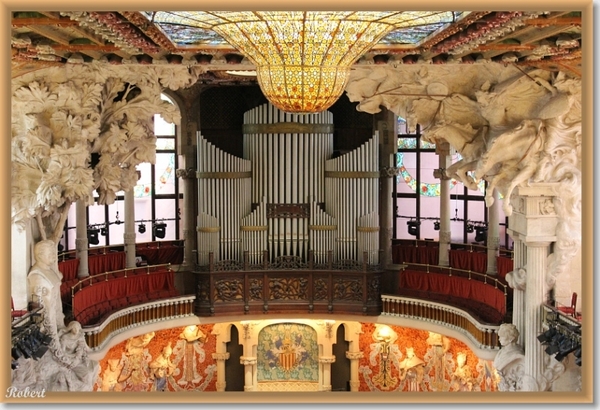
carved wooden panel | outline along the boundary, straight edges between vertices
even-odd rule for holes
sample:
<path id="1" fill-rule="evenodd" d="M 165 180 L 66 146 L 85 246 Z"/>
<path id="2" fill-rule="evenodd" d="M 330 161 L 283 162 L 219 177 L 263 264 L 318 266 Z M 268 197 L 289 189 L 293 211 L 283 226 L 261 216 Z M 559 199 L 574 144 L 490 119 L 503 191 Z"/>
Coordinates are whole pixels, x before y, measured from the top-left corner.
<path id="1" fill-rule="evenodd" d="M 294 277 L 272 277 L 269 281 L 269 300 L 308 300 L 308 279 L 305 277 L 300 277 L 296 276 Z"/>
<path id="2" fill-rule="evenodd" d="M 309 204 L 267 204 L 267 218 L 308 218 L 310 215 L 310 208 Z"/>

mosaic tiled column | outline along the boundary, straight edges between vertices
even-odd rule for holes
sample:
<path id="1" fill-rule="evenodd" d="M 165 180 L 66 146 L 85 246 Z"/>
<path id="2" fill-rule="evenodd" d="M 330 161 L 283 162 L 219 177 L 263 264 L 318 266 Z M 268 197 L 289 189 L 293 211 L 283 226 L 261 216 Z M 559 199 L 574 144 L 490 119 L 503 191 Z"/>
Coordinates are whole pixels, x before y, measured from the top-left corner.
<path id="1" fill-rule="evenodd" d="M 335 363 L 335 356 L 319 356 L 319 362 L 321 365 L 322 373 L 321 371 L 322 376 L 321 391 L 331 391 L 331 363 Z"/>
<path id="2" fill-rule="evenodd" d="M 440 216 L 439 247 L 439 266 L 449 266 L 449 251 L 451 239 L 451 231 L 450 222 L 451 214 L 450 185 L 451 179 L 444 174 L 441 170 L 447 169 L 451 165 L 450 148 L 449 144 L 445 142 L 436 144 L 436 152 L 438 156 L 440 170 L 434 170 L 434 177 L 440 178 Z"/>
<path id="3" fill-rule="evenodd" d="M 76 252 L 79 263 L 77 277 L 82 278 L 89 277 L 88 256 L 88 249 L 89 245 L 87 235 L 87 222 L 86 211 L 87 207 L 84 201 L 80 199 L 76 203 Z"/>
<path id="4" fill-rule="evenodd" d="M 358 370 L 359 360 L 364 356 L 363 352 L 346 352 L 346 356 L 350 361 L 350 383 L 349 381 L 351 391 L 355 392 L 360 390 L 359 389 L 360 384 Z"/>
<path id="5" fill-rule="evenodd" d="M 212 358 L 217 361 L 217 376 L 216 387 L 217 391 L 221 392 L 225 391 L 226 383 L 225 365 L 225 361 L 229 359 L 231 353 L 227 352 L 222 353 L 213 353 Z"/>
<path id="6" fill-rule="evenodd" d="M 394 209 L 392 196 L 393 190 L 393 184 L 397 170 L 394 159 L 397 152 L 397 115 L 387 109 L 383 109 L 380 113 L 376 114 L 375 119 L 376 129 L 379 133 L 380 148 L 379 161 L 382 168 L 381 172 L 379 198 L 379 223 L 380 227 L 379 242 L 382 249 L 380 264 L 385 268 L 392 264 L 392 245 Z"/>
<path id="7" fill-rule="evenodd" d="M 497 275 L 497 259 L 499 247 L 499 211 L 500 203 L 497 190 L 494 190 L 493 194 L 494 200 L 493 204 L 488 208 L 487 253 L 487 269 L 486 273 L 489 275 Z"/>
<path id="8" fill-rule="evenodd" d="M 126 255 L 126 268 L 132 268 L 136 267 L 136 244 L 135 221 L 134 193 L 132 189 L 124 193 L 124 220 L 125 218 L 124 240 Z"/>
<path id="9" fill-rule="evenodd" d="M 257 363 L 257 358 L 253 357 L 242 356 L 240 359 L 240 363 L 245 366 L 245 380 L 244 391 L 255 391 L 257 386 L 254 383 L 254 369 Z"/>
<path id="10" fill-rule="evenodd" d="M 195 256 L 196 246 L 196 235 L 195 208 L 195 194 L 196 174 L 194 169 L 190 168 L 178 169 L 176 172 L 177 177 L 182 178 L 184 195 L 182 216 L 183 222 L 184 255 L 182 263 L 183 269 L 193 270 L 197 261 Z"/>
<path id="11" fill-rule="evenodd" d="M 522 335 L 521 339 L 525 354 L 525 362 L 523 385 L 522 389 L 528 391 L 547 390 L 550 384 L 549 375 L 544 374 L 545 370 L 545 357 L 544 346 L 537 340 L 537 336 L 542 332 L 542 306 L 546 300 L 547 287 L 546 283 L 547 267 L 547 260 L 550 250 L 550 244 L 556 240 L 556 226 L 558 221 L 553 206 L 553 197 L 556 196 L 555 184 L 542 183 L 517 187 L 511 200 L 513 211 L 509 218 L 509 233 L 513 238 L 518 239 L 525 244 L 526 260 L 524 303 L 523 309 L 512 313 L 515 318 L 520 315 Z"/>

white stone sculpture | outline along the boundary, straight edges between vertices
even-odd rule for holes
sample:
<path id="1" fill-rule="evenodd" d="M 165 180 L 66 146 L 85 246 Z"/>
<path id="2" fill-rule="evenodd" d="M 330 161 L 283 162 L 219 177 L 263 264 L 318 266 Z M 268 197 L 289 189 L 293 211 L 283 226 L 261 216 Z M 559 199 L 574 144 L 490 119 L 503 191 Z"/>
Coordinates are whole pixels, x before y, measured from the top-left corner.
<path id="1" fill-rule="evenodd" d="M 159 113 L 167 122 L 177 122 L 180 116 L 175 106 L 161 99 L 161 80 L 173 87 L 183 84 L 191 84 L 196 76 L 184 67 L 176 68 L 183 81 L 174 81 L 174 71 L 165 72 L 162 66 L 117 66 L 96 62 L 89 64 L 72 64 L 66 69 L 48 68 L 12 80 L 12 137 L 11 141 L 12 191 L 12 222 L 22 228 L 32 219 L 36 219 L 42 239 L 60 240 L 70 205 L 79 199 L 92 204 L 94 189 L 99 193 L 99 204 L 112 204 L 117 192 L 131 190 L 137 181 L 136 165 L 145 162 L 154 163 L 156 150 L 152 116 Z"/>
<path id="2" fill-rule="evenodd" d="M 502 347 L 495 357 L 493 364 L 497 372 L 500 379 L 498 383 L 498 387 L 500 391 L 519 391 L 523 389 L 524 365 L 524 361 L 525 355 L 522 347 L 516 343 L 519 337 L 519 332 L 514 324 L 510 323 L 501 324 L 498 333 L 499 341 Z"/>
<path id="3" fill-rule="evenodd" d="M 34 249 L 35 262 L 28 274 L 28 282 L 32 293 L 44 308 L 43 313 L 42 331 L 46 334 L 50 336 L 56 341 L 58 337 L 58 331 L 65 327 L 60 288 L 63 275 L 58 269 L 57 260 L 57 251 L 56 244 L 51 240 L 43 240 L 35 244 Z"/>

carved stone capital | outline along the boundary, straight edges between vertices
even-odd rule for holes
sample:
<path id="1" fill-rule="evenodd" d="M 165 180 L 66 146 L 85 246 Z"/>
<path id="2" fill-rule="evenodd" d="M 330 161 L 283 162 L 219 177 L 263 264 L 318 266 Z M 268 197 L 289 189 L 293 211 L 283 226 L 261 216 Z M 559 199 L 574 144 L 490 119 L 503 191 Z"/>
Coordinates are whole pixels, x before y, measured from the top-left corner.
<path id="1" fill-rule="evenodd" d="M 195 170 L 191 168 L 186 168 L 188 169 L 177 169 L 176 171 L 176 175 L 178 178 L 187 179 L 192 179 L 196 178 L 196 172 Z"/>
<path id="2" fill-rule="evenodd" d="M 445 170 L 446 169 L 440 168 L 433 170 L 433 177 L 442 180 L 448 180 L 452 179 L 450 177 L 446 175 Z"/>
<path id="3" fill-rule="evenodd" d="M 364 357 L 364 353 L 359 351 L 357 352 L 348 352 L 348 350 L 345 354 L 347 359 L 354 360 L 358 360 Z"/>
<path id="4" fill-rule="evenodd" d="M 76 249 L 78 252 L 81 251 L 86 251 L 88 248 L 88 239 L 86 238 L 77 238 L 75 241 Z"/>
<path id="5" fill-rule="evenodd" d="M 449 231 L 440 231 L 439 234 L 439 239 L 440 243 L 450 243 L 451 241 L 451 232 Z"/>
<path id="6" fill-rule="evenodd" d="M 380 169 L 380 176 L 386 178 L 390 178 L 399 175 L 400 171 L 401 170 L 397 167 L 387 166 L 382 166 Z"/>
<path id="7" fill-rule="evenodd" d="M 125 244 L 131 243 L 135 243 L 136 235 L 135 233 L 124 233 L 124 240 Z"/>
<path id="8" fill-rule="evenodd" d="M 243 356 L 241 357 L 240 358 L 240 362 L 241 364 L 246 366 L 251 365 L 255 365 L 257 362 L 257 358 L 255 357 L 247 357 Z"/>
<path id="9" fill-rule="evenodd" d="M 319 360 L 319 363 L 328 363 L 330 364 L 335 362 L 335 356 L 320 356 L 318 360 Z"/>
<path id="10" fill-rule="evenodd" d="M 212 358 L 216 360 L 222 360 L 220 361 L 228 360 L 230 356 L 230 354 L 229 352 L 226 352 L 222 353 L 212 353 Z"/>

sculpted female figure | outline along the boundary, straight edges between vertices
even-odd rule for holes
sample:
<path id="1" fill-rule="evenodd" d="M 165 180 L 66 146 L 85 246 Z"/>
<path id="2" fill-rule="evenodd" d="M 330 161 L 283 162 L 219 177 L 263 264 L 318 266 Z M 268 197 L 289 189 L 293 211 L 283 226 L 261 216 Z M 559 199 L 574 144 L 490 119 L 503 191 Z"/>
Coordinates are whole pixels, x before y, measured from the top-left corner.
<path id="1" fill-rule="evenodd" d="M 58 270 L 57 261 L 57 251 L 56 244 L 51 240 L 43 240 L 35 244 L 34 249 L 35 264 L 31 268 L 28 274 L 28 280 L 30 288 L 33 294 L 37 296 L 44 308 L 43 318 L 43 326 L 46 333 L 56 338 L 59 330 L 65 328 L 64 317 L 60 292 L 60 287 L 63 277 L 62 273 Z"/>

